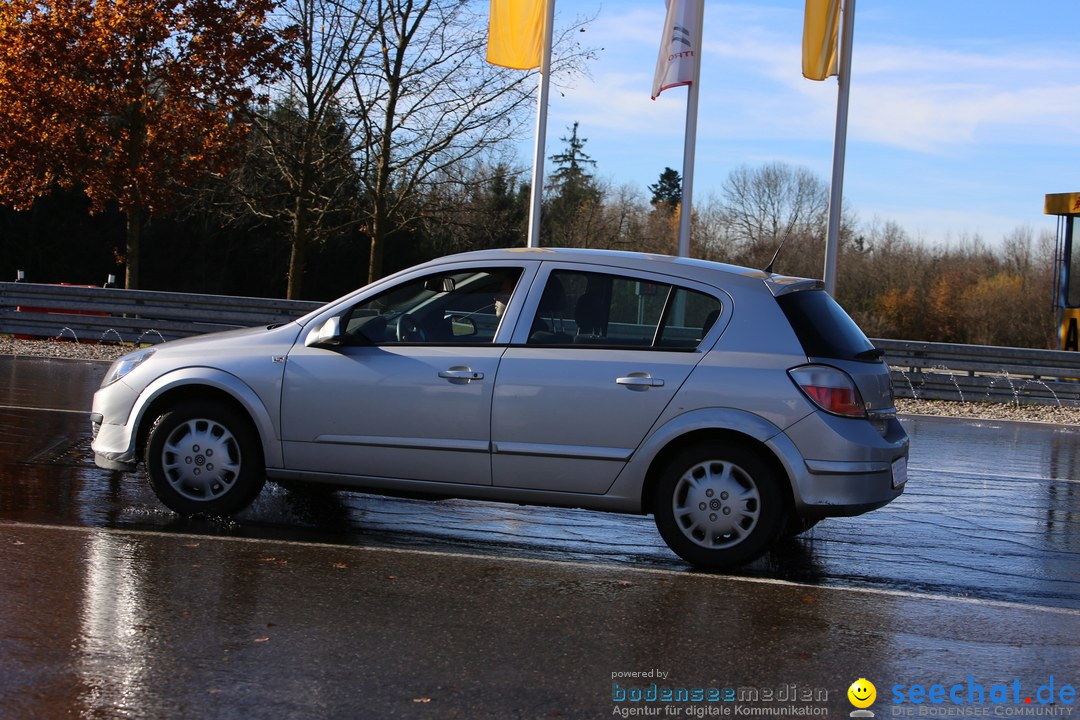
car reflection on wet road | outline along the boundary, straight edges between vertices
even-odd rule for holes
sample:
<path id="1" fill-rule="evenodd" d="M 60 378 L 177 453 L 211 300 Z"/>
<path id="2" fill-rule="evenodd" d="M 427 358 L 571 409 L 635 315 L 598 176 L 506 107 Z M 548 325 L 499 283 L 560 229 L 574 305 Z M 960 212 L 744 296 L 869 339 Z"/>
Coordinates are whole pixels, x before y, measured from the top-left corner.
<path id="1" fill-rule="evenodd" d="M 141 475 L 122 475 L 96 468 L 90 459 L 87 410 L 92 393 L 106 368 L 104 363 L 0 356 L 0 375 L 8 379 L 0 391 L 0 522 L 159 531 L 445 551 L 478 555 L 629 564 L 633 566 L 691 570 L 663 545 L 650 518 L 457 500 L 425 501 L 347 493 L 291 492 L 269 483 L 257 503 L 234 519 L 183 519 L 161 507 Z M 739 574 L 815 585 L 883 589 L 1080 609 L 1080 427 L 910 417 L 903 420 L 912 440 L 909 483 L 905 494 L 889 506 L 857 519 L 829 519 L 802 537 L 787 542 Z"/>

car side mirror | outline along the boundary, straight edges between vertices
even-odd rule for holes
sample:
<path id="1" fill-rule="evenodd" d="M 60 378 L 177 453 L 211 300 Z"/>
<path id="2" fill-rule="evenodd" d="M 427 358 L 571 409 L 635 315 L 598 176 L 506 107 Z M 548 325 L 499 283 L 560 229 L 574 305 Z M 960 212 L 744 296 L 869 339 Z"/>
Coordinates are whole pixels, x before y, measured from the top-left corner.
<path id="1" fill-rule="evenodd" d="M 326 320 L 323 324 L 308 335 L 304 343 L 306 347 L 333 346 L 338 346 L 342 344 L 341 316 L 335 316 Z"/>
<path id="2" fill-rule="evenodd" d="M 450 320 L 451 324 L 451 330 L 452 334 L 455 338 L 460 337 L 471 337 L 476 335 L 478 331 L 476 323 L 472 318 L 461 316 L 451 316 Z"/>

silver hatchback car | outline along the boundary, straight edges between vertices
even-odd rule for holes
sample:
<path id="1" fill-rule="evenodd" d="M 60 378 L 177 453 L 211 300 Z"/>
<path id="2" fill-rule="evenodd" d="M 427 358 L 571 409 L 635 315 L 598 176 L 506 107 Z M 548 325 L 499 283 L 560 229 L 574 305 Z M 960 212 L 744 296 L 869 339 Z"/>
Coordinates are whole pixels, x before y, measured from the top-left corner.
<path id="1" fill-rule="evenodd" d="M 781 535 L 800 532 L 824 517 L 855 515 L 880 507 L 902 494 L 907 474 L 908 438 L 896 418 L 888 368 L 861 330 L 815 281 L 685 258 L 587 250 L 521 249 L 462 254 L 429 262 L 371 284 L 288 324 L 217 333 L 142 349 L 115 361 L 94 398 L 92 422 L 96 463 L 103 468 L 131 471 L 141 459 L 154 491 L 165 505 L 180 514 L 230 515 L 250 505 L 268 479 L 286 484 L 315 483 L 368 492 L 463 498 L 653 514 L 660 534 L 674 552 L 696 566 L 729 567 L 759 558 Z"/>

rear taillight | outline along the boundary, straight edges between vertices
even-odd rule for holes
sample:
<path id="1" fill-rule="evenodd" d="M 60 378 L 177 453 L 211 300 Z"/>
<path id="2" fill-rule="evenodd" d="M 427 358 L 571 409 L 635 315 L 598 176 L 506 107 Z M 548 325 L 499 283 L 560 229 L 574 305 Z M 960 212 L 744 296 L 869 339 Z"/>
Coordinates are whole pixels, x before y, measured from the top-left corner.
<path id="1" fill-rule="evenodd" d="M 792 379 L 815 404 L 827 412 L 846 417 L 867 417 L 866 409 L 857 387 L 848 374 L 834 367 L 821 365 L 808 365 L 795 368 L 788 371 Z"/>

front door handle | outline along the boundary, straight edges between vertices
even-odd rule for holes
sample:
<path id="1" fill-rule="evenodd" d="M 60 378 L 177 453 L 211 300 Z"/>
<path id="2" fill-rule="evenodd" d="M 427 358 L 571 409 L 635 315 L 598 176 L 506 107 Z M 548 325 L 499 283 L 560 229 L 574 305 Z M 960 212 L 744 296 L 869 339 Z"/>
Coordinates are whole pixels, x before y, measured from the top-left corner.
<path id="1" fill-rule="evenodd" d="M 459 381 L 470 382 L 474 380 L 482 380 L 485 375 L 481 372 L 474 371 L 467 367 L 453 367 L 446 370 L 441 371 L 437 374 L 440 378 L 455 381 Z"/>
<path id="2" fill-rule="evenodd" d="M 642 390 L 652 387 L 664 387 L 664 379 L 653 378 L 647 373 L 632 373 L 627 376 L 617 378 L 615 382 L 619 385 L 625 386 L 631 389 Z"/>

